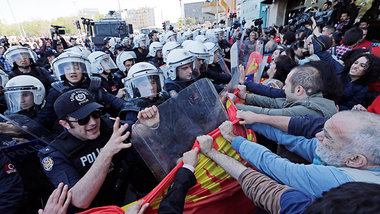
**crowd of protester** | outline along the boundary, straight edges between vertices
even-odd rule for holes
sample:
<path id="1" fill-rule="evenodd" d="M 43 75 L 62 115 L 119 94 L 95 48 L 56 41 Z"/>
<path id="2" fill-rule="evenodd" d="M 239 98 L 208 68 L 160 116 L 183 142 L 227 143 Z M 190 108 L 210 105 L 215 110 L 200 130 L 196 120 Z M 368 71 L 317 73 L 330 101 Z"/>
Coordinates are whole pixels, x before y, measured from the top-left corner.
<path id="1" fill-rule="evenodd" d="M 380 209 L 380 84 L 380 58 L 377 42 L 365 39 L 370 30 L 368 20 L 357 18 L 358 12 L 353 1 L 344 9 L 327 1 L 317 17 L 297 27 L 287 25 L 263 29 L 258 26 L 247 27 L 235 22 L 231 27 L 216 24 L 209 28 L 194 28 L 183 30 L 152 31 L 148 34 L 131 35 L 124 38 L 105 37 L 103 47 L 97 47 L 90 38 L 70 37 L 54 34 L 52 38 L 2 38 L 0 46 L 0 113 L 8 118 L 27 117 L 29 121 L 13 119 L 22 125 L 23 129 L 8 121 L 0 121 L 1 149 L 33 140 L 24 131 L 34 131 L 37 136 L 46 130 L 49 134 L 49 144 L 38 151 L 38 166 L 27 172 L 28 164 L 16 166 L 3 149 L 0 154 L 2 170 L 0 180 L 0 213 L 19 213 L 33 210 L 39 213 L 74 213 L 95 207 L 113 205 L 121 206 L 139 199 L 149 193 L 159 182 L 130 141 L 133 125 L 137 122 L 154 129 L 160 121 L 158 106 L 200 79 L 209 79 L 217 92 L 223 91 L 236 73 L 240 74 L 238 93 L 229 97 L 244 104 L 236 104 L 239 123 L 256 132 L 258 144 L 234 134 L 232 123 L 227 121 L 218 126 L 222 135 L 253 169 L 226 155 L 214 150 L 211 136 L 196 136 L 200 146 L 183 154 L 184 166 L 178 171 L 171 187 L 160 205 L 158 213 L 183 213 L 186 192 L 197 182 L 194 173 L 200 152 L 220 165 L 230 176 L 238 181 L 247 197 L 257 206 L 269 213 L 377 213 Z M 143 213 L 149 205 L 141 201 L 128 209 L 125 213 Z M 247 71 L 252 59 L 258 62 L 256 71 L 259 78 L 250 78 Z M 27 180 L 31 170 L 42 172 L 38 181 Z M 237 60 L 240 66 L 232 68 Z"/>

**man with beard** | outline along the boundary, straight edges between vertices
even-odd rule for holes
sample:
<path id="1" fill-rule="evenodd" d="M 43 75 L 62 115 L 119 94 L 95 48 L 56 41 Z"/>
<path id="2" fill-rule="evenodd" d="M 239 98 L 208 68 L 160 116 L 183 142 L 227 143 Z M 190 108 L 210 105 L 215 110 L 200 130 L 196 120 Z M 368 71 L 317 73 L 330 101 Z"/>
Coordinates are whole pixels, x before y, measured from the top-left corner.
<path id="1" fill-rule="evenodd" d="M 322 131 L 316 134 L 316 138 L 308 139 L 287 134 L 269 125 L 259 124 L 245 126 L 284 146 L 289 150 L 298 154 L 314 164 L 307 165 L 295 164 L 274 154 L 264 147 L 258 144 L 253 143 L 241 137 L 234 136 L 232 123 L 226 122 L 219 127 L 224 138 L 232 143 L 232 147 L 238 151 L 241 156 L 259 171 L 264 173 L 281 183 L 290 186 L 303 192 L 309 194 L 319 197 L 323 192 L 348 182 L 364 182 L 380 184 L 380 147 L 377 140 L 380 136 L 380 116 L 366 112 L 356 112 L 344 111 L 336 114 L 326 122 Z"/>
<path id="2" fill-rule="evenodd" d="M 329 118 L 337 112 L 334 102 L 330 100 L 323 98 L 322 93 L 322 89 L 323 81 L 320 73 L 316 68 L 309 66 L 299 66 L 292 69 L 290 73 L 288 74 L 283 88 L 287 98 L 271 98 L 254 94 L 246 94 L 246 86 L 239 86 L 239 97 L 246 101 L 245 105 L 241 104 L 237 104 L 236 107 L 240 110 L 246 110 L 261 114 L 274 115 L 293 116 L 310 114 L 323 116 L 324 117 Z"/>

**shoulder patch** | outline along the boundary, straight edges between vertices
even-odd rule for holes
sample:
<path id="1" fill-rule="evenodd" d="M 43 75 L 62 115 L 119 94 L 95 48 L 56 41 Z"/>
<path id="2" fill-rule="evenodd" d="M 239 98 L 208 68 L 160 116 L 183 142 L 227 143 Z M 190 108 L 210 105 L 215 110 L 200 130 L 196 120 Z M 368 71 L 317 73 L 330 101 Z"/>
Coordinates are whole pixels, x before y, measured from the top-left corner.
<path id="1" fill-rule="evenodd" d="M 17 173 L 15 172 L 17 172 L 15 167 L 14 164 L 10 163 L 8 163 L 4 165 L 4 169 L 7 174 Z"/>
<path id="2" fill-rule="evenodd" d="M 53 167 L 54 163 L 54 161 L 50 158 L 52 157 L 47 156 L 49 157 L 45 157 L 42 161 L 42 164 L 45 171 L 51 171 Z"/>

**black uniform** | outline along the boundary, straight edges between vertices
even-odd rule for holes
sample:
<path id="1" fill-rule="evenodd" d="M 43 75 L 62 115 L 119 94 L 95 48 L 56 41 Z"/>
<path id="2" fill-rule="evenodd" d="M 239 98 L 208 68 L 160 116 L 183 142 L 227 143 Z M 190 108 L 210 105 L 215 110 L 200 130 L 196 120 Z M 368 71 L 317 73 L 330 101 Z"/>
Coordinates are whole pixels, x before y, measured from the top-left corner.
<path id="1" fill-rule="evenodd" d="M 50 89 L 51 87 L 51 85 L 55 80 L 50 74 L 47 70 L 41 67 L 36 66 L 32 65 L 34 66 L 31 66 L 31 72 L 28 73 L 24 73 L 20 71 L 17 67 L 17 66 L 14 67 L 11 73 L 9 73 L 9 79 L 19 75 L 30 75 L 40 80 L 44 86 L 46 91 Z"/>
<path id="2" fill-rule="evenodd" d="M 0 213 L 7 214 L 18 213 L 20 207 L 22 202 L 23 198 L 24 189 L 21 177 L 18 173 L 16 169 L 14 164 L 8 159 L 6 155 L 0 152 L 0 185 L 1 185 L 0 192 Z"/>
<path id="3" fill-rule="evenodd" d="M 39 151 L 39 156 L 44 169 L 51 182 L 56 186 L 61 182 L 65 183 L 71 188 L 85 175 L 95 161 L 101 150 L 108 141 L 112 134 L 112 128 L 108 121 L 102 119 L 100 129 L 101 135 L 95 140 L 82 141 L 76 138 L 66 131 L 60 135 L 47 147 Z M 113 157 L 107 176 L 99 192 L 92 203 L 90 207 L 110 205 L 110 204 L 120 206 L 124 205 L 124 198 L 127 187 L 127 183 L 132 183 L 135 192 L 146 194 L 157 184 L 150 172 L 136 152 L 132 148 L 121 151 Z"/>
<path id="4" fill-rule="evenodd" d="M 135 63 L 141 62 L 145 62 L 147 58 L 146 57 L 149 52 L 147 49 L 141 49 L 144 51 L 141 53 L 138 48 L 136 48 L 132 51 L 134 51 L 136 55 Z"/>
<path id="5" fill-rule="evenodd" d="M 54 83 L 47 96 L 45 106 L 39 112 L 34 119 L 38 123 L 49 129 L 51 129 L 57 119 L 54 109 L 54 103 L 57 98 L 63 93 L 67 91 L 79 88 L 87 89 L 91 92 L 95 99 L 95 101 L 105 106 L 105 110 L 110 109 L 115 112 L 119 112 L 122 109 L 125 102 L 124 101 L 101 89 L 101 79 L 97 77 L 93 77 L 91 78 L 86 78 L 85 80 L 74 86 L 70 85 L 67 81 L 62 81 Z"/>

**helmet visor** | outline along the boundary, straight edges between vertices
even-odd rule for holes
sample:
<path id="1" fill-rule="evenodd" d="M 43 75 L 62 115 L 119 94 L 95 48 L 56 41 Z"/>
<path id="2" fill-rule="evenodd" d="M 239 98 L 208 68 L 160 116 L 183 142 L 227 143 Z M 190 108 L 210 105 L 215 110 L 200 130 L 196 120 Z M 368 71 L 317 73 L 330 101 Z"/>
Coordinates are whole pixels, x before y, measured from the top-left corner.
<path id="1" fill-rule="evenodd" d="M 116 64 L 115 64 L 109 55 L 107 55 L 102 59 L 101 59 L 100 63 L 104 70 L 108 70 L 115 69 L 117 68 Z"/>
<path id="2" fill-rule="evenodd" d="M 193 60 L 195 61 L 182 65 L 178 66 L 176 70 L 177 72 L 177 79 L 180 81 L 188 81 L 193 80 L 200 76 L 200 64 L 198 64 L 198 60 Z"/>
<path id="3" fill-rule="evenodd" d="M 33 58 L 32 53 L 28 50 L 20 49 L 19 49 L 12 51 L 7 57 L 10 64 L 12 65 L 16 62 L 17 65 L 22 66 L 26 66 L 30 65 L 31 61 L 30 63 L 31 58 L 33 61 Z"/>
<path id="4" fill-rule="evenodd" d="M 88 73 L 90 70 L 90 64 L 89 62 L 79 58 L 65 58 L 55 61 L 53 64 L 54 71 L 57 77 L 57 78 L 61 79 L 62 76 L 64 76 L 71 82 L 75 82 L 75 80 L 81 80 L 83 76 L 83 74 Z M 71 81 L 71 78 L 73 78 L 73 81 Z"/>
<path id="5" fill-rule="evenodd" d="M 126 88 L 129 86 L 132 90 L 133 96 L 135 98 L 143 98 L 156 97 L 162 90 L 163 92 L 163 78 L 162 74 L 155 74 L 151 75 L 147 75 L 135 78 L 130 79 L 125 82 Z"/>
<path id="6" fill-rule="evenodd" d="M 12 113 L 16 113 L 23 110 L 29 109 L 35 105 L 34 100 L 34 92 L 33 87 L 29 87 L 29 88 L 18 89 L 8 90 L 5 93 L 6 103 L 7 101 L 8 110 Z"/>

